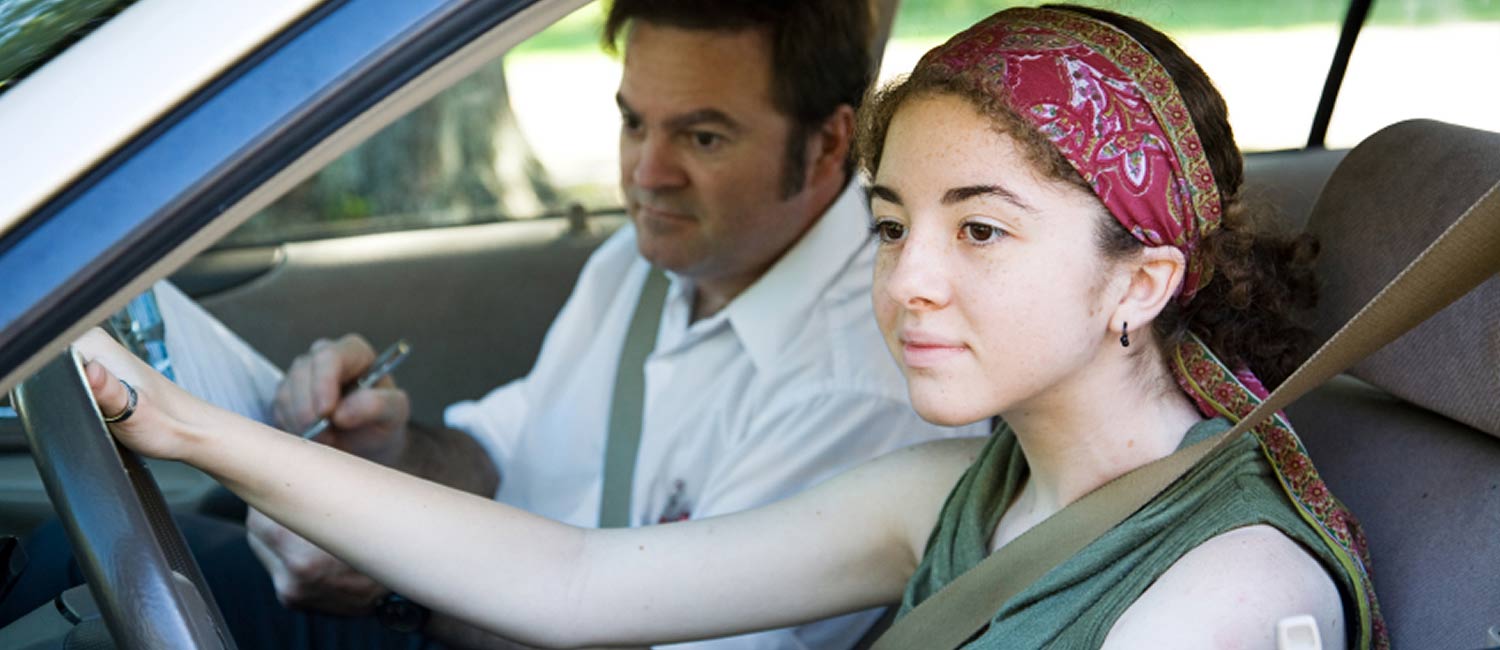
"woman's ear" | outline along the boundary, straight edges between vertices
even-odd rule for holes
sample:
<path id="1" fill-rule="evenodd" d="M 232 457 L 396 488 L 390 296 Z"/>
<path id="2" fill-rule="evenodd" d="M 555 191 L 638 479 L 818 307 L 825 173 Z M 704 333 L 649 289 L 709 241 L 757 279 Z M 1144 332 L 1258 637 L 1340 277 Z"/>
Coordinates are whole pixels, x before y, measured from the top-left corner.
<path id="1" fill-rule="evenodd" d="M 1116 305 L 1110 323 L 1110 328 L 1115 335 L 1126 334 L 1126 326 L 1131 331 L 1138 331 L 1148 326 L 1176 295 L 1185 277 L 1186 267 L 1185 257 L 1179 249 L 1169 246 L 1144 247 L 1140 254 L 1124 264 L 1128 275 L 1128 285 Z"/>

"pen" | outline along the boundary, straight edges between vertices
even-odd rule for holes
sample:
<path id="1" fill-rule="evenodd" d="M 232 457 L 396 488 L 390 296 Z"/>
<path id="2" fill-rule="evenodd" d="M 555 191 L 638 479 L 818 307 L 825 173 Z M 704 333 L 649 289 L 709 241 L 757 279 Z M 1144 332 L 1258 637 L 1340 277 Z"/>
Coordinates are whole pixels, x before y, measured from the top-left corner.
<path id="1" fill-rule="evenodd" d="M 342 394 L 348 394 L 361 389 L 369 388 L 391 373 L 406 359 L 410 352 L 410 347 L 405 339 L 401 339 L 382 352 L 375 360 L 367 371 L 354 382 L 345 387 Z M 302 438 L 309 439 L 325 431 L 330 424 L 330 417 L 324 417 L 300 434 Z"/>

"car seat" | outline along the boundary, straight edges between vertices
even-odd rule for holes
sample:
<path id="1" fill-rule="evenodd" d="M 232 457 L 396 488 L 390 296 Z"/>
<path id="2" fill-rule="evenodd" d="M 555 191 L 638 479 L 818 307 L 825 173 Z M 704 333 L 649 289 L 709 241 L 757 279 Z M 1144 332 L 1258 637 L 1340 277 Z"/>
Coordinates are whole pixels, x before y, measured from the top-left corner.
<path id="1" fill-rule="evenodd" d="M 1489 628 L 1500 624 L 1500 295 L 1500 278 L 1495 276 L 1439 314 L 1286 409 L 1328 485 L 1362 521 L 1371 548 L 1373 579 L 1395 648 L 1475 648 L 1490 645 Z M 1314 330 L 1326 340 L 1500 178 L 1500 134 L 1424 120 L 1397 123 L 1367 138 L 1343 158 L 1316 201 L 1305 228 L 1322 242 L 1319 270 L 1322 285 Z"/>

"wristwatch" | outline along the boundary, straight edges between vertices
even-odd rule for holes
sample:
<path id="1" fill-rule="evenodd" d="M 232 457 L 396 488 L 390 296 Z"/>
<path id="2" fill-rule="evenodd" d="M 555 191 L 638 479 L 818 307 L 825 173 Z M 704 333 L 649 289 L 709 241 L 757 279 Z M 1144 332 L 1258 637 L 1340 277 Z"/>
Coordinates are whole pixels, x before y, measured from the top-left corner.
<path id="1" fill-rule="evenodd" d="M 422 632 L 430 616 L 429 609 L 394 592 L 390 592 L 376 602 L 374 614 L 379 623 L 383 626 L 394 631 L 404 633 L 418 633 Z"/>

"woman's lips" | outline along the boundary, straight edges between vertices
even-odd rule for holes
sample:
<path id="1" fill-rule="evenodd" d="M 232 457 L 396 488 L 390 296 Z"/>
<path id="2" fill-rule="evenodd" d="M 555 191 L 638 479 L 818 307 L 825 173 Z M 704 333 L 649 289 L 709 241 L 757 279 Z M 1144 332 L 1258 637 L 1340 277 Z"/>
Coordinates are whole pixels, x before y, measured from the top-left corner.
<path id="1" fill-rule="evenodd" d="M 939 340 L 927 337 L 909 337 L 903 336 L 901 340 L 904 364 L 908 367 L 917 369 L 934 367 L 963 354 L 967 352 L 967 346 L 957 342 Z"/>

